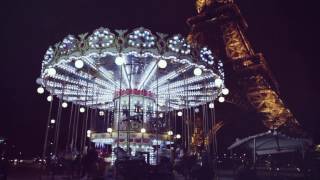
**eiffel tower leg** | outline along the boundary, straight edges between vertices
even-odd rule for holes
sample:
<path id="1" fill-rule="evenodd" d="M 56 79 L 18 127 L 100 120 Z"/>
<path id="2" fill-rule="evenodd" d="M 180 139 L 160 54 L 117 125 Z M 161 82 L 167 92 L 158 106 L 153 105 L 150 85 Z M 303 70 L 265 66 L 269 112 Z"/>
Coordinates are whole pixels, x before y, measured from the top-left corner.
<path id="1" fill-rule="evenodd" d="M 231 1 L 212 1 L 212 4 L 204 7 L 200 13 L 196 16 L 188 19 L 187 23 L 191 26 L 191 32 L 188 38 L 189 42 L 194 46 L 209 46 L 216 56 L 223 59 L 224 63 L 226 83 L 230 90 L 231 94 L 240 99 L 251 108 L 261 115 L 263 124 L 269 129 L 280 129 L 286 131 L 287 133 L 302 134 L 303 132 L 298 122 L 290 111 L 285 105 L 280 98 L 277 83 L 268 67 L 263 55 L 259 53 L 255 53 L 244 33 L 247 25 L 239 10 L 238 6 Z"/>

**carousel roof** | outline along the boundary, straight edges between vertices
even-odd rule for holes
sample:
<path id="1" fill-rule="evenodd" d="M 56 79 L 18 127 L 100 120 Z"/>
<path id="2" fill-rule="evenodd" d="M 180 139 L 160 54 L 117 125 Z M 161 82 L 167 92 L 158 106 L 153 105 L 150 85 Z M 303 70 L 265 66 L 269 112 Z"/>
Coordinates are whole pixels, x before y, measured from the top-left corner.
<path id="1" fill-rule="evenodd" d="M 114 105 L 113 101 L 117 93 L 125 91 L 135 92 L 142 95 L 148 92 L 153 95 L 155 102 L 161 107 L 170 107 L 172 109 L 181 109 L 187 107 L 200 105 L 212 101 L 225 93 L 223 65 L 207 47 L 194 48 L 189 45 L 185 38 L 180 35 L 169 36 L 161 33 L 153 33 L 149 30 L 141 27 L 132 31 L 120 30 L 111 31 L 106 28 L 101 28 L 97 29 L 91 34 L 86 33 L 78 36 L 69 35 L 60 42 L 51 47 L 46 51 L 42 64 L 41 76 L 37 79 L 37 83 L 44 87 L 48 91 L 52 94 L 66 101 L 92 107 L 102 108 L 100 109 L 112 108 Z"/>

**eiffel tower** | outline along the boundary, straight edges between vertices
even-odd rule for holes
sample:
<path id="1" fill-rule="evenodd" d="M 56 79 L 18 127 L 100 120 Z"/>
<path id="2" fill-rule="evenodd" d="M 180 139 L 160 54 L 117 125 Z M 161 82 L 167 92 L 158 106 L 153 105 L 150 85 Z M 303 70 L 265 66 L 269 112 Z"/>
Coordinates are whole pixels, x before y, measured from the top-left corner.
<path id="1" fill-rule="evenodd" d="M 248 26 L 237 5 L 231 0 L 197 0 L 196 5 L 198 14 L 188 19 L 186 23 L 191 27 L 191 31 L 187 39 L 194 47 L 207 45 L 213 51 L 217 58 L 223 59 L 224 63 L 226 84 L 230 91 L 230 95 L 227 101 L 247 110 L 252 110 L 258 113 L 261 120 L 266 129 L 278 130 L 291 135 L 298 136 L 305 134 L 298 122 L 290 111 L 281 99 L 278 84 L 271 72 L 265 59 L 262 53 L 256 53 L 245 35 Z"/>

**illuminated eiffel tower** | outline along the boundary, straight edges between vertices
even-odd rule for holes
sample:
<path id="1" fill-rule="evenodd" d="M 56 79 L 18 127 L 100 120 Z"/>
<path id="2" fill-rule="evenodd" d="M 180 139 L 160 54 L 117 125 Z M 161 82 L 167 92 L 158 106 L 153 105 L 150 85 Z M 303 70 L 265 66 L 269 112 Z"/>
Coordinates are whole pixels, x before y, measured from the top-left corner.
<path id="1" fill-rule="evenodd" d="M 248 110 L 250 109 L 256 111 L 261 119 L 265 127 L 269 129 L 275 129 L 280 130 L 288 134 L 301 135 L 303 132 L 298 122 L 290 111 L 281 99 L 279 94 L 278 85 L 275 79 L 269 69 L 266 61 L 262 54 L 255 52 L 245 35 L 245 31 L 248 25 L 242 16 L 238 7 L 232 0 L 198 0 L 196 4 L 198 15 L 188 19 L 187 23 L 190 25 L 191 29 L 188 39 L 193 46 L 200 46 L 207 45 L 214 53 L 217 57 L 224 60 L 225 74 L 227 87 L 230 89 L 230 95 L 227 100 L 228 101 L 241 107 Z"/>

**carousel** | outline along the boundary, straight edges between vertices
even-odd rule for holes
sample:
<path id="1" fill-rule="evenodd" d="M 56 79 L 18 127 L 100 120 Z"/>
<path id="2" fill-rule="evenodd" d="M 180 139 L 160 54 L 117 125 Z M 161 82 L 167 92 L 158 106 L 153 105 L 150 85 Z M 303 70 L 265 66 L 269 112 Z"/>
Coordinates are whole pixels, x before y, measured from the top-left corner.
<path id="1" fill-rule="evenodd" d="M 165 151 L 161 151 L 179 143 L 189 151 L 195 143 L 199 128 L 208 133 L 214 125 L 213 119 L 214 115 L 214 101 L 224 102 L 224 96 L 228 94 L 228 90 L 224 84 L 223 63 L 206 47 L 191 47 L 183 36 L 154 33 L 142 27 L 131 30 L 116 30 L 112 31 L 107 28 L 100 28 L 90 33 L 81 34 L 77 36 L 71 35 L 66 36 L 63 40 L 48 48 L 44 56 L 40 77 L 37 80 L 38 87 L 37 91 L 40 95 L 47 91 L 47 99 L 50 103 L 47 127 L 54 123 L 56 128 L 53 137 L 53 144 L 54 148 L 52 153 L 57 154 L 61 149 L 61 143 L 65 143 L 66 150 L 75 150 L 81 153 L 85 150 L 89 141 L 93 142 L 97 148 L 102 148 L 107 145 L 113 149 L 120 147 L 133 157 L 136 152 L 147 152 L 150 156 L 150 164 L 156 164 L 158 156 Z M 68 128 L 68 133 L 65 142 L 60 137 L 60 128 Z M 65 109 L 69 109 L 67 117 L 68 127 L 62 127 L 62 116 L 66 116 Z M 47 128 L 43 155 L 46 156 L 47 152 L 49 128 Z M 58 104 L 57 111 L 52 105 L 54 101 Z M 201 125 L 197 127 L 197 118 Z M 113 151 L 111 158 L 115 159 Z M 52 111 L 56 112 L 54 117 Z"/>

